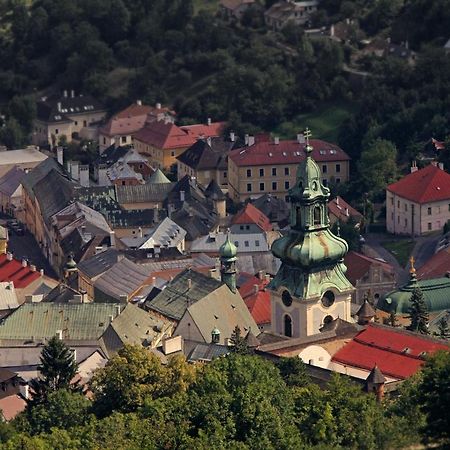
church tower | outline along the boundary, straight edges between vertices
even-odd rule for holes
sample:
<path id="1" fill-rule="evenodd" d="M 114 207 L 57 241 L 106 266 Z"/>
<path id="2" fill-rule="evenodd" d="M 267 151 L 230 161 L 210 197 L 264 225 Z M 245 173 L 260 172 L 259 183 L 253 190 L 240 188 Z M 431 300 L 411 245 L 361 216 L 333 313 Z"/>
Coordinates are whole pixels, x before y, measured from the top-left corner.
<path id="1" fill-rule="evenodd" d="M 271 299 L 272 313 L 272 331 L 290 337 L 304 337 L 319 333 L 322 326 L 338 317 L 346 321 L 351 321 L 351 294 L 354 288 L 345 276 L 346 268 L 342 260 L 348 250 L 347 242 L 331 232 L 327 206 L 330 190 L 322 184 L 320 169 L 311 154 L 313 149 L 309 141 L 311 133 L 307 128 L 305 132 L 306 144 L 306 157 L 298 166 L 295 186 L 289 192 L 291 206 L 290 229 L 286 235 L 276 240 L 272 245 L 272 253 L 281 260 L 281 268 L 268 286 L 272 291 Z"/>
<path id="2" fill-rule="evenodd" d="M 236 283 L 236 271 L 237 249 L 235 245 L 231 242 L 230 238 L 230 234 L 228 231 L 227 237 L 225 243 L 221 246 L 219 250 L 221 266 L 221 279 L 229 288 L 234 294 L 237 290 Z"/>

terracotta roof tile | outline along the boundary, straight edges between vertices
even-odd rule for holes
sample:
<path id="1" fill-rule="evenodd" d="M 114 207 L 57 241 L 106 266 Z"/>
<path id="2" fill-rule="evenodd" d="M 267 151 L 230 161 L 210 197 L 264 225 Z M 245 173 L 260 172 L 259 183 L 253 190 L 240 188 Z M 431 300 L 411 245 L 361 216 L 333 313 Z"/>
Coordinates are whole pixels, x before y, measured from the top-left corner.
<path id="1" fill-rule="evenodd" d="M 417 271 L 417 276 L 420 280 L 425 279 L 439 278 L 445 276 L 450 272 L 450 247 L 441 250 L 435 254 L 429 259 Z"/>
<path id="2" fill-rule="evenodd" d="M 161 121 L 157 122 L 152 122 L 148 123 L 134 135 L 134 139 L 153 146 L 160 149 L 167 149 L 189 147 L 196 141 L 195 137 L 191 134 L 172 123 L 165 123 Z"/>
<path id="3" fill-rule="evenodd" d="M 449 346 L 442 341 L 403 330 L 390 327 L 371 324 L 357 335 L 333 356 L 333 361 L 371 371 L 376 364 L 384 375 L 390 376 L 395 378 L 404 379 L 411 376 L 419 370 L 424 361 L 424 355 L 441 350 L 450 350 Z"/>
<path id="4" fill-rule="evenodd" d="M 394 268 L 389 263 L 381 261 L 375 258 L 370 257 L 350 250 L 344 258 L 344 263 L 347 268 L 346 276 L 353 285 L 365 275 L 367 274 L 369 270 L 372 265 L 377 265 L 382 267 L 386 271 L 390 273 L 394 273 Z"/>
<path id="5" fill-rule="evenodd" d="M 305 144 L 297 142 L 296 140 L 284 140 L 276 144 L 272 141 L 257 141 L 254 145 L 236 149 L 230 152 L 229 157 L 237 166 L 270 165 L 281 164 L 297 164 L 305 158 Z M 318 162 L 337 161 L 347 161 L 351 159 L 339 146 L 321 140 L 311 140 L 310 142 L 314 149 L 312 153 L 313 158 Z"/>
<path id="6" fill-rule="evenodd" d="M 397 182 L 389 185 L 387 190 L 399 196 L 420 204 L 450 199 L 450 174 L 441 169 L 437 166 L 431 164 L 422 169 L 407 175 Z"/>
<path id="7" fill-rule="evenodd" d="M 341 197 L 337 195 L 337 197 L 330 201 L 328 205 L 329 212 L 339 219 L 340 221 L 345 222 L 351 217 L 358 222 L 363 219 L 363 215 L 356 210 Z M 348 215 L 346 214 L 348 209 Z"/>
<path id="8" fill-rule="evenodd" d="M 258 209 L 254 206 L 252 204 L 248 203 L 243 210 L 234 217 L 232 221 L 232 225 L 239 224 L 249 224 L 251 223 L 256 225 L 264 231 L 271 231 L 272 227 L 268 218 Z"/>
<path id="9" fill-rule="evenodd" d="M 0 282 L 8 281 L 12 281 L 16 289 L 24 288 L 40 277 L 40 273 L 36 271 L 32 271 L 29 266 L 23 267 L 21 262 L 15 259 L 9 261 L 6 254 L 0 254 Z"/>

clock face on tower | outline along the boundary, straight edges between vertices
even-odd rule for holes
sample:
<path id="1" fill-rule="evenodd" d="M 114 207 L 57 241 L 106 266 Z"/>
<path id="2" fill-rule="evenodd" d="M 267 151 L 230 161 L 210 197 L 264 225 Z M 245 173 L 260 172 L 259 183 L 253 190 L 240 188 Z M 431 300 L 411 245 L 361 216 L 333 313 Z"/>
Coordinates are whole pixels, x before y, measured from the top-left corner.
<path id="1" fill-rule="evenodd" d="M 285 289 L 282 293 L 282 301 L 284 305 L 288 307 L 291 306 L 292 302 L 292 297 L 288 291 L 286 290 Z"/>

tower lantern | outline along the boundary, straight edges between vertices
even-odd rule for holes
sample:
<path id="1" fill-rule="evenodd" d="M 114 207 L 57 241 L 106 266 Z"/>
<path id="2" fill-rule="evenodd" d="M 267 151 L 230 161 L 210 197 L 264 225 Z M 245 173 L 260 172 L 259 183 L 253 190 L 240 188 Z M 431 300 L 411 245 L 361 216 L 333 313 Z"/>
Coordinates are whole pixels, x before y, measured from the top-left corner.
<path id="1" fill-rule="evenodd" d="M 221 266 L 221 279 L 229 288 L 234 294 L 237 290 L 236 285 L 236 273 L 237 249 L 235 245 L 231 242 L 230 237 L 230 233 L 228 229 L 227 237 L 225 243 L 221 246 L 219 250 Z"/>

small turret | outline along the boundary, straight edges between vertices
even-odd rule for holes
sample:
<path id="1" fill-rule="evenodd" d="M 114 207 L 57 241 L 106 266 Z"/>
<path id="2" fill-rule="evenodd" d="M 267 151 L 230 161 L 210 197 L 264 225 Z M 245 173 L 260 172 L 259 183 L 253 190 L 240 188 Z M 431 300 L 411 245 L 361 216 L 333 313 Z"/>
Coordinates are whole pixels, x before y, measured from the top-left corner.
<path id="1" fill-rule="evenodd" d="M 367 392 L 371 392 L 375 393 L 378 402 L 381 402 L 384 396 L 384 387 L 386 379 L 381 371 L 376 364 L 375 365 L 366 380 L 366 386 Z"/>
<path id="2" fill-rule="evenodd" d="M 228 286 L 230 290 L 234 293 L 236 292 L 236 271 L 237 249 L 235 245 L 231 242 L 230 237 L 230 232 L 228 231 L 227 237 L 225 243 L 221 246 L 219 250 L 221 265 L 221 280 Z"/>
<path id="3" fill-rule="evenodd" d="M 77 263 L 75 262 L 73 253 L 70 253 L 67 260 L 66 264 L 64 266 L 64 277 L 65 279 L 69 279 L 73 277 L 78 271 L 77 267 Z"/>
<path id="4" fill-rule="evenodd" d="M 215 326 L 211 332 L 211 343 L 216 344 L 218 344 L 220 341 L 220 330 L 216 327 Z"/>
<path id="5" fill-rule="evenodd" d="M 372 306 L 368 301 L 366 297 L 363 303 L 357 312 L 358 322 L 358 324 L 363 325 L 365 325 L 374 320 L 375 315 L 375 311 Z"/>

